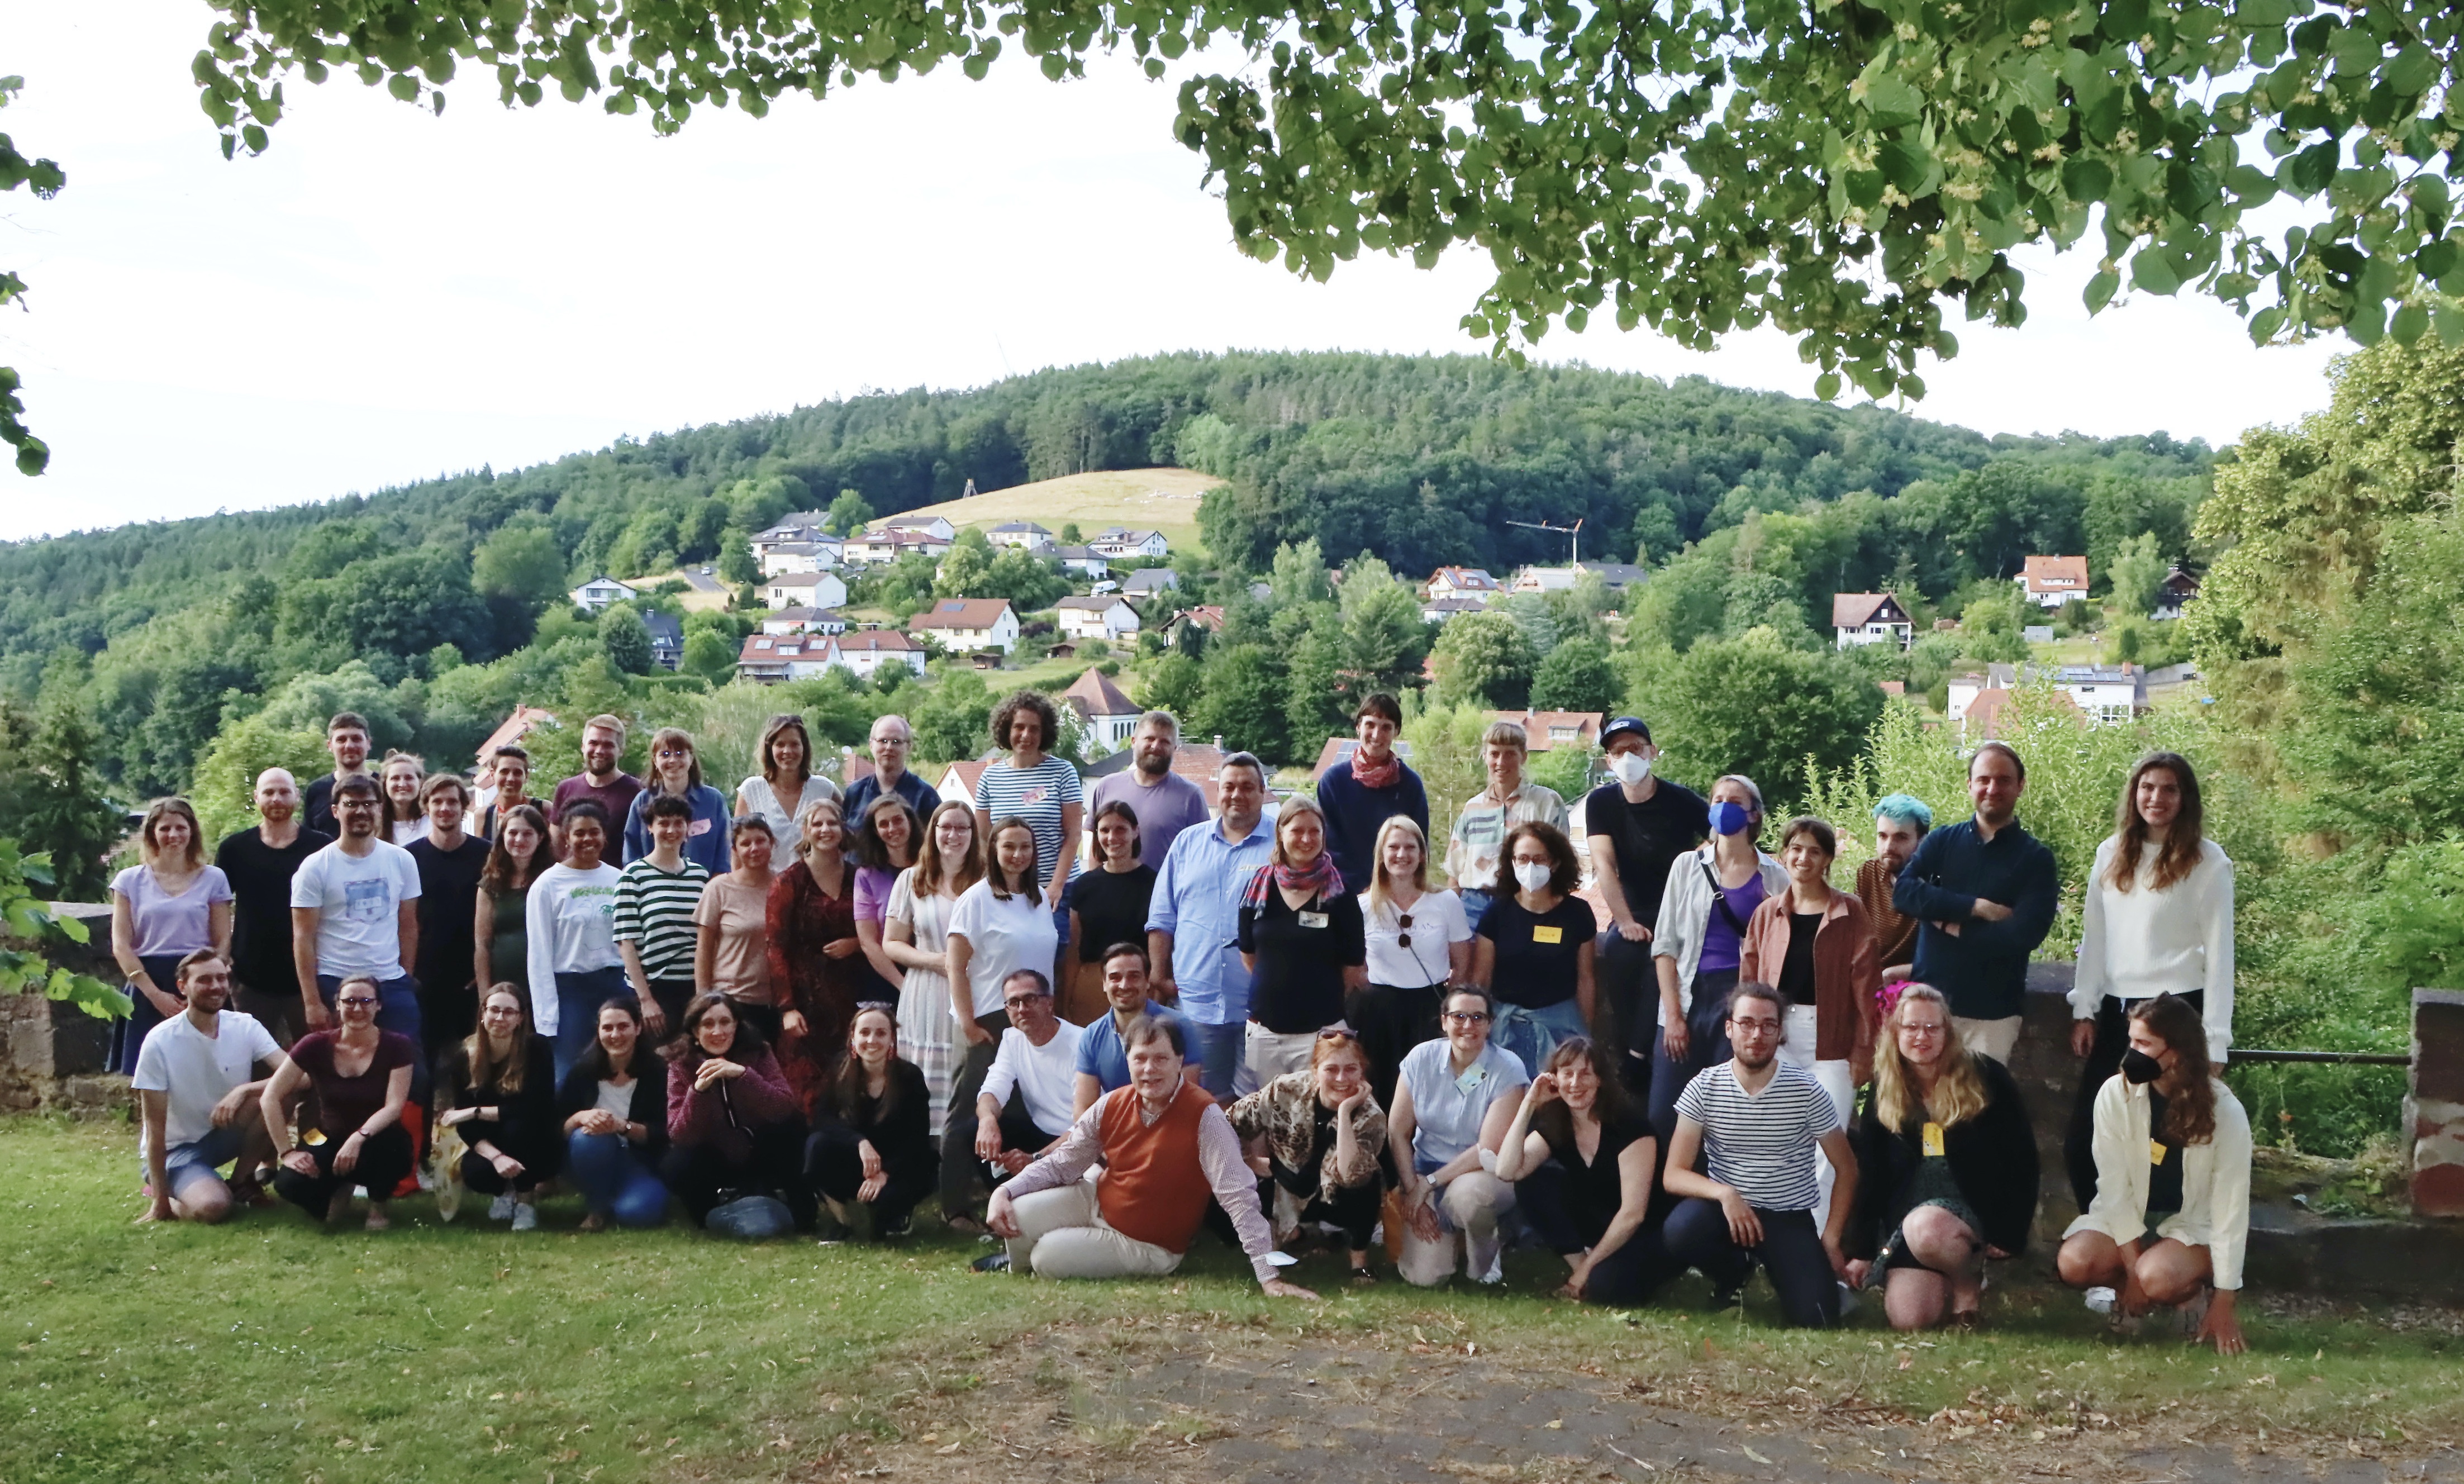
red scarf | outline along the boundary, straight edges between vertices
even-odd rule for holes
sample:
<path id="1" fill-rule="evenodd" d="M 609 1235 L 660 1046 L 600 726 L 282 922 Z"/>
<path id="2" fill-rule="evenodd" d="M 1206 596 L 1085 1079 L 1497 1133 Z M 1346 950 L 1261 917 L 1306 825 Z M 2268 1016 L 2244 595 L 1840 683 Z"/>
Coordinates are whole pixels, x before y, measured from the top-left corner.
<path id="1" fill-rule="evenodd" d="M 1380 789 L 1393 786 L 1398 783 L 1402 765 L 1399 754 L 1390 747 L 1382 763 L 1374 764 L 1368 759 L 1364 750 L 1356 749 L 1352 758 L 1352 771 L 1354 782 L 1366 788 Z"/>
<path id="2" fill-rule="evenodd" d="M 1243 905 L 1251 910 L 1264 910 L 1270 879 L 1275 888 L 1287 891 L 1307 891 L 1321 897 L 1339 896 L 1343 889 L 1342 876 L 1332 861 L 1331 853 L 1321 851 L 1312 866 L 1304 869 L 1272 863 L 1261 866 L 1253 875 L 1243 893 Z"/>

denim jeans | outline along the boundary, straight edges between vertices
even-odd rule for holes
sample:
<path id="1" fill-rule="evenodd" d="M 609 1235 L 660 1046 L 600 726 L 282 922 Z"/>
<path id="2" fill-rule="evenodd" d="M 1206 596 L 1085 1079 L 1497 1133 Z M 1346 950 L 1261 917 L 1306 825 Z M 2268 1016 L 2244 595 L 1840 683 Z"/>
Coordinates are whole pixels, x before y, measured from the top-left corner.
<path id="1" fill-rule="evenodd" d="M 622 966 L 610 966 L 582 973 L 559 973 L 555 975 L 559 1023 L 552 1042 L 554 1067 L 560 1085 L 583 1053 L 595 1043 L 600 1008 L 609 999 L 631 997 Z"/>
<path id="2" fill-rule="evenodd" d="M 1198 1041 L 1189 1059 L 1198 1063 L 1201 1086 L 1221 1103 L 1256 1089 L 1240 1085 L 1253 1082 L 1245 1062 L 1246 1022 L 1241 1021 L 1221 1025 L 1192 1019 Z"/>
<path id="3" fill-rule="evenodd" d="M 1577 1001 L 1572 998 L 1551 1006 L 1534 1008 L 1500 1003 L 1491 1037 L 1492 1043 L 1520 1058 L 1529 1075 L 1536 1076 L 1544 1067 L 1548 1055 L 1560 1041 L 1589 1033 Z"/>
<path id="4" fill-rule="evenodd" d="M 621 1135 L 576 1132 L 567 1137 L 567 1173 L 593 1213 L 608 1216 L 620 1227 L 641 1229 L 659 1226 L 665 1219 L 669 1194 L 649 1162 Z"/>

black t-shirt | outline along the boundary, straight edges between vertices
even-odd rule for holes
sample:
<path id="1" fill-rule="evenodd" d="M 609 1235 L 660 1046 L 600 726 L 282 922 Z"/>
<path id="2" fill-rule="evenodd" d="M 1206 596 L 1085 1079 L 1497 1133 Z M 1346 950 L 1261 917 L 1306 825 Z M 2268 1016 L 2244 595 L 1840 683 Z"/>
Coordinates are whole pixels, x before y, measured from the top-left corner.
<path id="1" fill-rule="evenodd" d="M 416 977 L 421 986 L 431 992 L 464 987 L 473 984 L 476 889 L 491 850 L 487 841 L 466 834 L 461 844 L 448 853 L 424 836 L 406 847 L 417 867 L 422 892 L 417 908 L 419 930 Z"/>
<path id="2" fill-rule="evenodd" d="M 278 994 L 297 992 L 297 979 L 294 958 L 290 898 L 293 875 L 308 857 L 335 840 L 332 834 L 303 828 L 291 845 L 277 851 L 266 845 L 258 828 L 251 827 L 226 837 L 216 850 L 215 864 L 227 876 L 233 893 L 233 977 L 237 984 L 252 990 Z"/>
<path id="3" fill-rule="evenodd" d="M 1281 891 L 1269 885 L 1263 909 L 1242 908 L 1239 917 L 1239 947 L 1258 958 L 1249 1016 L 1276 1035 L 1316 1031 L 1342 1019 L 1345 994 L 1342 968 L 1365 963 L 1365 930 L 1356 897 L 1314 897 L 1297 910 L 1287 905 Z"/>
<path id="4" fill-rule="evenodd" d="M 1575 997 L 1578 960 L 1581 949 L 1593 941 L 1597 921 L 1590 903 L 1570 896 L 1544 914 L 1534 916 L 1513 896 L 1498 896 L 1492 902 L 1476 932 L 1495 944 L 1495 959 L 1490 983 L 1500 1001 L 1529 1008 L 1551 1007 Z"/>
<path id="5" fill-rule="evenodd" d="M 300 818 L 305 828 L 336 838 L 339 834 L 339 826 L 332 808 L 332 794 L 337 782 L 331 772 L 311 781 L 303 790 Z"/>
<path id="6" fill-rule="evenodd" d="M 1544 1110 L 1533 1125 L 1547 1142 L 1552 1157 L 1565 1170 L 1564 1201 L 1568 1216 L 1586 1245 L 1598 1242 L 1620 1207 L 1622 1192 L 1618 1155 L 1634 1141 L 1655 1137 L 1650 1123 L 1639 1112 L 1630 1110 L 1602 1126 L 1600 1141 L 1594 1159 L 1586 1164 L 1573 1136 L 1572 1119 L 1560 1106 Z"/>
<path id="7" fill-rule="evenodd" d="M 1080 918 L 1079 962 L 1092 964 L 1107 948 L 1123 941 L 1143 944 L 1151 897 L 1156 872 L 1151 865 L 1139 864 L 1129 872 L 1116 874 L 1101 869 L 1083 872 L 1070 883 L 1064 896 L 1067 906 Z"/>
<path id="8" fill-rule="evenodd" d="M 1663 779 L 1659 781 L 1650 799 L 1639 804 L 1627 801 L 1620 786 L 1613 783 L 1592 792 L 1585 802 L 1585 828 L 1592 840 L 1606 838 L 1614 851 L 1617 875 L 1631 916 L 1647 928 L 1656 924 L 1670 865 L 1681 854 L 1699 847 L 1708 836 L 1706 800 L 1691 790 Z"/>
<path id="9" fill-rule="evenodd" d="M 2151 1226 L 2158 1218 L 2180 1213 L 2184 1203 L 2184 1166 L 2182 1146 L 2165 1134 L 2167 1099 L 2150 1090 L 2151 1167 L 2145 1216 Z M 2161 1160 L 2155 1156 L 2159 1147 L 2164 1151 Z"/>
<path id="10" fill-rule="evenodd" d="M 1801 914 L 1790 913 L 1790 936 L 1776 986 L 1790 1005 L 1813 1005 L 1817 1002 L 1814 957 L 1815 938 L 1821 924 L 1823 913 Z"/>

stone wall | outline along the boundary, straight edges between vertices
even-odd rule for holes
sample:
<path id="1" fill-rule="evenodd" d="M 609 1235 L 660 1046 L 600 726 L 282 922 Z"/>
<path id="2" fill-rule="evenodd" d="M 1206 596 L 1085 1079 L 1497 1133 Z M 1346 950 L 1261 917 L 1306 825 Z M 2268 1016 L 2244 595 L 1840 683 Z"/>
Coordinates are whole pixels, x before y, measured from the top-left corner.
<path id="1" fill-rule="evenodd" d="M 34 994 L 0 995 L 0 1112 L 61 1111 L 99 1116 L 126 1110 L 129 1099 L 126 1079 L 107 1072 L 114 1027 L 76 1008 Z M 116 986 L 123 979 L 110 954 L 110 911 L 107 906 L 85 903 L 54 903 L 54 914 L 80 921 L 90 933 L 86 945 L 50 944 L 43 950 L 54 964 L 91 975 Z"/>

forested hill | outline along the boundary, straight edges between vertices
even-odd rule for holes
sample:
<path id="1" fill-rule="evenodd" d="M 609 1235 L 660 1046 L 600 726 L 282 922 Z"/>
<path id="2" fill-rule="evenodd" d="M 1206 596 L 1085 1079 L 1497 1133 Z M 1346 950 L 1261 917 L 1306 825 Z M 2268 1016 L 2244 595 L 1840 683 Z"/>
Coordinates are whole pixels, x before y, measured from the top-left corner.
<path id="1" fill-rule="evenodd" d="M 444 574 L 510 520 L 544 524 L 571 570 L 651 571 L 672 559 L 702 560 L 783 510 L 824 505 L 847 488 L 883 515 L 957 496 L 971 477 L 979 491 L 1089 470 L 1180 462 L 1234 480 L 1206 526 L 1218 557 L 1262 565 L 1277 542 L 1314 536 L 1331 555 L 1371 550 L 1406 574 L 1463 560 L 1501 566 L 1563 555 L 1559 539 L 1502 525 L 1505 520 L 1585 521 L 1586 554 L 1630 561 L 1640 546 L 1654 559 L 1747 515 L 1867 490 L 1883 497 L 2000 458 L 2104 467 L 2158 477 L 2204 471 L 2210 451 L 2159 435 L 2115 440 L 1994 438 L 1869 406 L 1842 409 L 1786 396 L 1577 367 L 1513 369 L 1481 357 L 1191 353 L 1038 372 L 973 390 L 889 392 L 650 437 L 506 475 L 484 471 L 314 505 L 131 526 L 0 547 L 0 686 L 26 695 L 43 659 L 64 645 L 93 655 L 114 636 L 205 600 L 276 601 L 276 593 L 244 591 L 246 578 L 316 580 L 363 558 L 390 560 L 403 583 Z M 406 654 L 451 641 L 471 654 L 520 641 L 471 614 L 438 631 L 376 632 L 369 642 Z"/>

